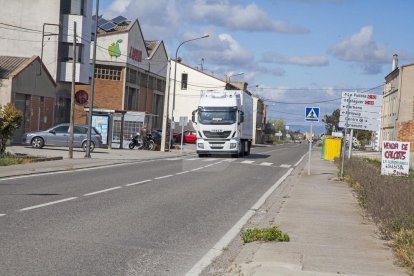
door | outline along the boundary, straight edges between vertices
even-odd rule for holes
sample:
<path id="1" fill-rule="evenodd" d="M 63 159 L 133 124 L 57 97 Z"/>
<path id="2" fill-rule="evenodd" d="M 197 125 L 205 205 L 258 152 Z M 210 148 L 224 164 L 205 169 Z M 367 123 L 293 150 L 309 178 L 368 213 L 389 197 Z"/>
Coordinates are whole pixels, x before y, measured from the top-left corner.
<path id="1" fill-rule="evenodd" d="M 45 142 L 48 145 L 64 146 L 68 146 L 69 138 L 69 131 L 68 133 L 69 126 L 67 125 L 61 125 L 59 126 L 54 127 L 56 128 L 51 129 L 47 135 L 47 138 Z"/>
<path id="2" fill-rule="evenodd" d="M 85 127 L 79 126 L 75 126 L 74 129 L 74 147 L 81 147 L 83 141 L 87 139 L 87 135 L 88 129 Z"/>

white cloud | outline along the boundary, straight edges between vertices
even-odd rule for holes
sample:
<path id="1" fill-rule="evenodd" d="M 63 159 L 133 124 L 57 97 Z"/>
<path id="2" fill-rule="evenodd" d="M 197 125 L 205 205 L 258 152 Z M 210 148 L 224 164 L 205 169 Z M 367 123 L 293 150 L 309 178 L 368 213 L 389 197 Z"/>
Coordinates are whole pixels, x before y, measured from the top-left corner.
<path id="1" fill-rule="evenodd" d="M 326 66 L 329 64 L 329 60 L 324 56 L 286 56 L 273 52 L 268 52 L 263 54 L 262 58 L 262 62 L 269 63 L 290 64 L 294 65 L 309 66 Z"/>
<path id="2" fill-rule="evenodd" d="M 234 66 L 245 66 L 249 65 L 253 62 L 254 56 L 253 52 L 243 48 L 231 35 L 226 33 L 218 34 L 210 33 L 210 36 L 211 37 L 189 43 L 186 48 L 190 49 L 189 54 L 193 59 L 197 59 L 203 57 L 207 63 L 213 63 L 218 65 L 227 66 L 231 65 Z M 200 36 L 198 35 L 191 33 L 187 33 L 183 36 L 190 38 Z"/>
<path id="3" fill-rule="evenodd" d="M 340 59 L 345 61 L 349 61 L 361 63 L 371 63 L 382 64 L 389 63 L 392 55 L 390 51 L 384 45 L 374 41 L 373 38 L 373 33 L 374 31 L 372 26 L 366 26 L 361 28 L 359 32 L 349 37 L 333 46 L 329 50 L 333 55 Z"/>
<path id="4" fill-rule="evenodd" d="M 196 0 L 191 6 L 189 15 L 193 20 L 200 21 L 204 21 L 211 24 L 228 28 L 232 30 L 259 31 L 267 31 L 287 33 L 306 33 L 310 31 L 303 27 L 291 26 L 288 22 L 275 20 L 271 19 L 266 12 L 261 9 L 254 3 L 245 6 L 232 4 L 228 1 L 224 0 L 220 1 L 216 1 Z"/>

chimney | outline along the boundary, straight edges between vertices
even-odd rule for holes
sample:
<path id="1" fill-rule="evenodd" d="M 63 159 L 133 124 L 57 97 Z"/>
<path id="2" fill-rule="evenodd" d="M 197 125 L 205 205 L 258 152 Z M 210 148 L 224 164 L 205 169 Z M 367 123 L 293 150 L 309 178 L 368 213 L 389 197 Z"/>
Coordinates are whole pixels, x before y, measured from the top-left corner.
<path id="1" fill-rule="evenodd" d="M 393 55 L 392 66 L 392 71 L 394 71 L 398 66 L 398 55 L 396 54 Z"/>

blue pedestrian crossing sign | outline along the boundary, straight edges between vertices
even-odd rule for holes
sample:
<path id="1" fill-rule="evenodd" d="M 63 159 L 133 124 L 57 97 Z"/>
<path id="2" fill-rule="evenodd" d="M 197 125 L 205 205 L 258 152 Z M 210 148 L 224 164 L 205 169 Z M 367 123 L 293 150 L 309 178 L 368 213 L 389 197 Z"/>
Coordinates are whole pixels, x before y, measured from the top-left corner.
<path id="1" fill-rule="evenodd" d="M 305 116 L 305 121 L 318 122 L 319 122 L 319 114 L 320 108 L 318 107 L 306 107 Z"/>

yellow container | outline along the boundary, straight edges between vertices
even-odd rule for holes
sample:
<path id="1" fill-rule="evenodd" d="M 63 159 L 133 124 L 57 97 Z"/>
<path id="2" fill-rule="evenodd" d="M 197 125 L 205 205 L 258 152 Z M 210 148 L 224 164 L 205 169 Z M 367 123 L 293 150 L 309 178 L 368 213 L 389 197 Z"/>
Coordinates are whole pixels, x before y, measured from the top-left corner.
<path id="1" fill-rule="evenodd" d="M 325 140 L 324 151 L 324 155 L 323 155 L 325 160 L 335 160 L 333 159 L 337 157 L 339 158 L 341 154 L 341 150 L 342 140 L 341 138 L 326 138 Z"/>

